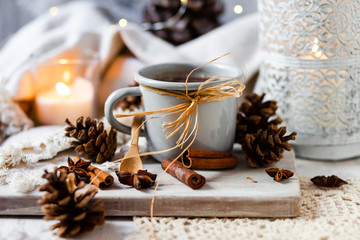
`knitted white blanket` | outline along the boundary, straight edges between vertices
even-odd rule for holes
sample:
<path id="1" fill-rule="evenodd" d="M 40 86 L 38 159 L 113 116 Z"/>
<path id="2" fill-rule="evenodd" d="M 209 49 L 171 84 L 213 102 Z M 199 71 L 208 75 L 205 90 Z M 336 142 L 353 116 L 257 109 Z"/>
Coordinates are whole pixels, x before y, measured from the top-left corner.
<path id="1" fill-rule="evenodd" d="M 350 184 L 337 188 L 331 189 L 319 188 L 312 183 L 308 177 L 300 177 L 303 200 L 301 214 L 298 218 L 281 218 L 277 219 L 253 218 L 166 218 L 158 217 L 154 218 L 155 239 L 204 239 L 208 240 L 215 239 L 245 239 L 249 240 L 253 239 L 280 240 L 278 239 L 311 240 L 360 239 L 360 179 L 347 179 Z M 141 231 L 129 236 L 126 240 L 141 239 L 150 239 L 152 230 L 150 217 L 137 217 L 133 219 Z"/>

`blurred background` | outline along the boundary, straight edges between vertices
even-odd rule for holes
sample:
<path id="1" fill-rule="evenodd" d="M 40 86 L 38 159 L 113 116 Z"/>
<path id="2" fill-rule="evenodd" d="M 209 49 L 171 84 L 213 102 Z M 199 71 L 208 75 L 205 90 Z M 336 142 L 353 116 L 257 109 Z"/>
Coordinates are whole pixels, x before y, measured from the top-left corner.
<path id="1" fill-rule="evenodd" d="M 244 82 L 256 79 L 261 59 L 258 46 L 258 17 L 256 0 L 31 0 L 0 0 L 0 79 L 4 94 L 9 94 L 9 98 L 21 107 L 28 117 L 40 125 L 63 124 L 65 117 L 75 121 L 78 116 L 102 116 L 104 103 L 110 93 L 117 89 L 134 85 L 134 72 L 146 65 L 167 62 L 187 62 L 191 61 L 206 62 L 230 52 L 232 53 L 220 61 L 225 64 L 233 65 L 242 69 Z M 122 111 L 132 110 L 133 103 L 126 98 L 121 106 Z M 247 84 L 247 90 L 252 91 L 252 84 Z"/>
<path id="2" fill-rule="evenodd" d="M 69 2 L 73 2 L 76 0 L 0 0 L 0 43 L 3 43 L 7 39 L 21 27 L 49 9 L 54 6 Z M 95 1 L 105 5 L 109 4 L 118 6 L 118 8 L 112 10 L 114 11 L 108 15 L 115 24 L 120 18 L 125 18 L 135 22 L 141 22 L 142 16 L 142 10 L 146 4 L 148 4 L 150 0 L 85 0 L 88 1 Z M 237 18 L 257 11 L 257 0 L 223 0 L 224 8 L 224 12 L 220 17 L 220 21 L 223 23 L 228 22 Z"/>

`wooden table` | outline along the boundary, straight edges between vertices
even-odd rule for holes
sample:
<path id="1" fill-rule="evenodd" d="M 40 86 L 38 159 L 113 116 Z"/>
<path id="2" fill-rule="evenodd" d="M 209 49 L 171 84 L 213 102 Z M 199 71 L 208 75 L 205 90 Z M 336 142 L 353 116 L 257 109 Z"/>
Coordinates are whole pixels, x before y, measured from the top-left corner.
<path id="1" fill-rule="evenodd" d="M 279 183 L 273 180 L 265 173 L 264 168 L 251 168 L 241 153 L 239 145 L 235 145 L 234 154 L 239 159 L 236 168 L 223 170 L 197 170 L 198 173 L 206 177 L 207 181 L 203 187 L 195 191 L 170 175 L 165 174 L 159 163 L 151 158 L 143 159 L 144 168 L 150 172 L 158 175 L 157 183 L 160 179 L 160 185 L 156 193 L 156 198 L 154 206 L 154 216 L 187 217 L 294 217 L 299 216 L 301 208 L 301 193 L 299 180 L 295 165 L 295 156 L 293 151 L 284 153 L 284 158 L 272 166 L 282 169 L 287 169 L 295 172 L 293 177 Z M 120 184 L 114 171 L 109 171 L 115 179 L 114 185 L 107 189 L 99 191 L 95 198 L 103 199 L 107 217 L 136 216 L 149 216 L 151 203 L 153 196 L 154 188 L 138 191 L 133 188 Z M 20 215 L 41 216 L 44 215 L 36 201 L 43 196 L 43 192 L 35 191 L 25 194 L 17 192 L 8 185 L 0 186 L 0 215 Z M 64 164 L 66 157 L 60 154 L 50 161 L 44 161 L 44 164 L 51 164 L 55 161 Z M 247 176 L 255 179 L 256 183 L 247 180 Z"/>
<path id="2" fill-rule="evenodd" d="M 5 217 L 0 217 L 0 239 L 57 239 L 52 231 L 47 230 L 50 225 L 54 223 L 53 221 L 45 221 L 37 217 Z M 299 159 L 296 160 L 298 175 L 302 176 L 329 175 L 334 174 L 344 178 L 353 177 L 360 177 L 360 158 L 337 162 L 332 162 L 314 161 Z M 128 235 L 138 230 L 137 229 L 131 218 L 125 217 L 120 217 L 118 218 L 112 218 L 107 220 L 104 226 L 98 227 L 92 232 L 81 236 L 76 239 L 84 239 L 91 240 L 106 239 L 110 240 L 114 239 L 123 239 Z"/>

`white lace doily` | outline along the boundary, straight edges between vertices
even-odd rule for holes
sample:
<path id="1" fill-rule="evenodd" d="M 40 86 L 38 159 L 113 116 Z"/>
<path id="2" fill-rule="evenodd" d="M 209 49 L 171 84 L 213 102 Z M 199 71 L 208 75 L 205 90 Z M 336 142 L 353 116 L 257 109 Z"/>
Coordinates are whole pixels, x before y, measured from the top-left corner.
<path id="1" fill-rule="evenodd" d="M 51 159 L 60 152 L 70 148 L 70 143 L 71 139 L 64 136 L 64 126 L 44 126 L 30 129 L 30 130 L 21 132 L 8 138 L 3 144 L 0 150 L 0 184 L 10 184 L 11 188 L 19 192 L 28 192 L 33 190 L 38 186 L 45 182 L 41 177 L 46 167 L 52 169 L 56 164 L 56 160 L 54 164 L 41 163 L 36 165 L 40 160 Z"/>
<path id="2" fill-rule="evenodd" d="M 9 138 L 4 142 L 0 150 L 0 168 L 5 167 L 13 167 L 23 162 L 23 163 L 30 164 L 38 162 L 39 160 L 50 159 L 58 153 L 71 147 L 70 142 L 72 139 L 65 136 L 64 126 L 45 126 L 33 128 L 27 131 L 24 131 Z"/>
<path id="3" fill-rule="evenodd" d="M 71 151 L 64 153 L 59 153 L 72 147 L 70 143 L 73 139 L 65 136 L 65 126 L 44 126 L 33 128 L 27 131 L 21 132 L 10 137 L 1 145 L 0 152 L 0 184 L 9 184 L 12 189 L 19 192 L 28 192 L 33 190 L 38 186 L 45 182 L 41 177 L 45 169 L 51 170 L 56 166 L 67 165 L 66 161 L 68 156 L 76 156 L 75 152 Z M 119 159 L 123 157 L 129 146 L 130 136 L 122 133 L 118 132 L 117 137 L 118 147 L 112 160 Z M 116 170 L 119 166 L 119 162 L 106 162 L 102 164 L 93 164 L 97 167 L 107 172 Z M 146 142 L 145 138 L 140 138 L 139 143 L 139 148 L 140 152 L 146 151 Z M 110 125 L 103 118 L 105 129 L 110 130 Z M 127 119 L 124 123 L 130 125 L 132 119 Z"/>
<path id="4" fill-rule="evenodd" d="M 300 180 L 303 199 L 301 211 L 301 215 L 296 218 L 261 219 L 259 218 L 164 218 L 158 217 L 154 218 L 154 226 L 156 233 L 156 239 L 168 240 L 179 239 L 204 239 L 208 240 L 229 239 L 244 239 L 248 240 L 263 239 L 269 240 L 288 239 L 304 240 L 315 239 L 320 240 L 355 239 L 359 239 L 360 235 L 360 179 L 348 179 L 349 184 L 341 187 L 332 189 L 318 188 L 306 177 L 301 177 Z M 133 219 L 141 231 L 128 237 L 127 240 L 142 239 L 150 239 L 151 227 L 151 222 L 149 217 L 137 217 Z"/>
<path id="5" fill-rule="evenodd" d="M 17 133 L 21 131 L 26 130 L 33 127 L 33 123 L 26 115 L 18 105 L 12 101 L 10 96 L 4 88 L 0 85 L 0 143 L 4 141 L 7 137 Z M 0 78 L 0 84 L 3 84 L 1 80 Z"/>

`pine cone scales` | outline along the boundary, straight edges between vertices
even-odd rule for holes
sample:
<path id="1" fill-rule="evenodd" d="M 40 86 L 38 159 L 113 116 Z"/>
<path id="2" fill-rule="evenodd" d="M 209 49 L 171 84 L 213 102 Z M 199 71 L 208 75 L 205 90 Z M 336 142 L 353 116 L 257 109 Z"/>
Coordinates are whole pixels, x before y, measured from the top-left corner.
<path id="1" fill-rule="evenodd" d="M 108 134 L 106 130 L 105 131 L 103 122 L 99 122 L 96 120 L 92 120 L 88 117 L 84 122 L 82 116 L 76 120 L 76 125 L 73 125 L 67 118 L 65 122 L 69 125 L 66 129 L 66 136 L 76 138 L 77 140 L 70 143 L 75 147 L 75 151 L 81 154 L 87 159 L 100 163 L 111 159 L 114 155 L 116 149 L 117 143 L 116 132 L 112 127 Z"/>
<path id="2" fill-rule="evenodd" d="M 133 111 L 136 109 L 140 109 L 142 105 L 142 97 L 140 96 L 126 96 L 128 97 L 121 98 L 119 101 L 119 107 L 121 107 L 124 111 L 126 110 Z M 131 87 L 139 86 L 139 84 L 137 83 L 133 84 L 128 86 Z"/>
<path id="3" fill-rule="evenodd" d="M 243 142 L 246 134 L 255 134 L 260 129 L 266 130 L 269 125 L 277 125 L 282 123 L 282 118 L 278 117 L 270 121 L 268 120 L 272 117 L 276 115 L 277 105 L 276 101 L 269 101 L 263 102 L 265 94 L 263 94 L 260 96 L 254 93 L 246 95 L 246 99 L 250 102 L 245 102 L 240 106 L 237 118 L 237 124 L 236 137 L 235 141 L 241 143 Z"/>
<path id="4" fill-rule="evenodd" d="M 259 168 L 260 167 L 266 167 L 270 165 L 279 161 L 283 158 L 283 154 L 284 150 L 290 151 L 292 148 L 288 142 L 290 140 L 295 140 L 296 132 L 291 133 L 290 135 L 284 136 L 286 132 L 286 127 L 282 127 L 278 129 L 276 125 L 270 125 L 266 130 L 259 129 L 256 134 L 246 134 L 244 140 L 242 144 L 242 149 L 244 156 L 248 161 L 251 167 Z"/>
<path id="5" fill-rule="evenodd" d="M 80 182 L 76 187 L 75 182 L 75 176 L 73 173 L 69 174 L 56 168 L 53 172 L 50 173 L 46 171 L 43 177 L 49 181 L 38 189 L 41 191 L 46 191 L 42 199 L 37 202 L 42 205 L 42 209 L 45 214 L 44 219 L 49 220 L 56 220 L 60 221 L 49 228 L 52 230 L 58 228 L 57 233 L 56 234 L 62 237 L 70 237 L 87 231 L 91 231 L 96 225 L 103 225 L 105 221 L 105 211 L 102 206 L 104 201 L 100 200 L 92 200 L 97 192 L 97 188 L 91 185 L 85 193 L 80 193 L 76 191 L 86 186 L 84 182 Z"/>
<path id="6" fill-rule="evenodd" d="M 182 4 L 186 4 L 186 9 L 183 15 L 176 22 L 168 24 L 163 29 L 152 30 L 153 33 L 159 37 L 175 45 L 179 45 L 197 37 L 215 28 L 220 25 L 220 21 L 218 19 L 219 15 L 223 12 L 224 7 L 220 0 L 189 0 L 185 3 L 179 0 L 152 0 L 149 5 L 147 5 L 143 11 L 143 22 L 156 24 L 157 23 L 163 23 L 175 16 L 178 12 Z"/>

